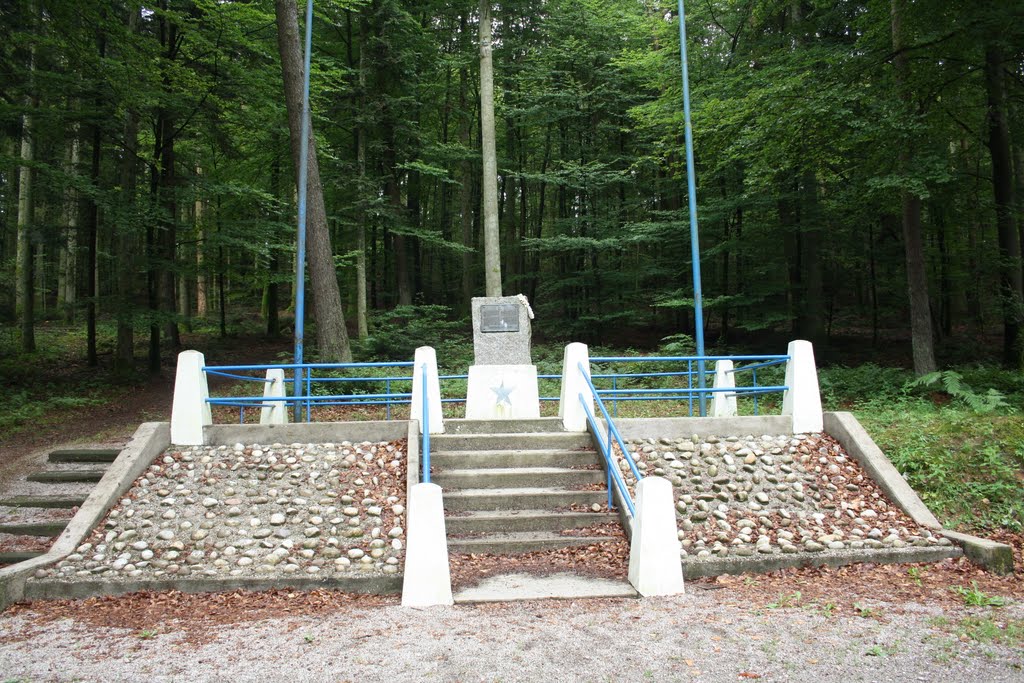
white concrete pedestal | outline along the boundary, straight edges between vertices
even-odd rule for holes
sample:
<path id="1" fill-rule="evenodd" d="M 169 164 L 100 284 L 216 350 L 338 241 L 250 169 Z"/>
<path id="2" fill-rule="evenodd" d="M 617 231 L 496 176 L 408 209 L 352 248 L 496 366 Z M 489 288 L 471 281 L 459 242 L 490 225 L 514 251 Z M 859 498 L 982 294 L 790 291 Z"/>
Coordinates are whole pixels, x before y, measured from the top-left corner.
<path id="1" fill-rule="evenodd" d="M 540 417 L 538 383 L 536 365 L 474 365 L 469 368 L 466 407 L 466 419 L 484 420 L 495 419 L 527 419 Z"/>

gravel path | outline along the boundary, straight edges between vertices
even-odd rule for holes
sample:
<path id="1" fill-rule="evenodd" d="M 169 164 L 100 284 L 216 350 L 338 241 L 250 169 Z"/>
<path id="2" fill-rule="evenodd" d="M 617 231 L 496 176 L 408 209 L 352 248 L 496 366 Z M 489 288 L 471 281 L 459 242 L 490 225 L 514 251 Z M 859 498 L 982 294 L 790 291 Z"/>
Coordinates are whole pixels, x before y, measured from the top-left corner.
<path id="1" fill-rule="evenodd" d="M 526 602 L 418 610 L 389 605 L 371 608 L 343 607 L 325 614 L 247 621 L 194 632 L 181 623 L 156 623 L 144 630 L 100 628 L 70 619 L 36 625 L 32 611 L 0 616 L 0 670 L 5 681 L 267 681 L 286 675 L 289 681 L 605 681 L 634 680 L 681 681 L 941 681 L 1024 681 L 1024 651 L 1021 647 L 959 639 L 958 625 L 969 613 L 981 618 L 1022 619 L 1020 603 L 998 610 L 873 603 L 867 618 L 806 604 L 798 607 L 751 606 L 739 591 L 692 588 L 687 596 L 660 599 Z"/>

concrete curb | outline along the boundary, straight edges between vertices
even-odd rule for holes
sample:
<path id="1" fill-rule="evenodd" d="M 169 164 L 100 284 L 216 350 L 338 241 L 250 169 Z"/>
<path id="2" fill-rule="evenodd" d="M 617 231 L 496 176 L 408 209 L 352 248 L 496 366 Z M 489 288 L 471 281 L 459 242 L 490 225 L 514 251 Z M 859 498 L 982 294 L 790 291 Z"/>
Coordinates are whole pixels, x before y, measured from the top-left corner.
<path id="1" fill-rule="evenodd" d="M 938 530 L 942 528 L 941 524 L 875 443 L 853 414 L 848 412 L 829 412 L 824 414 L 824 427 L 826 432 L 837 440 L 850 455 L 854 457 L 879 485 L 889 498 L 903 509 L 917 524 Z"/>
<path id="2" fill-rule="evenodd" d="M 300 577 L 288 578 L 282 577 L 268 578 L 246 577 L 185 577 L 173 579 L 132 580 L 128 581 L 94 580 L 69 582 L 56 579 L 33 580 L 27 583 L 22 599 L 34 600 L 47 599 L 81 599 L 98 596 L 114 596 L 143 591 L 166 591 L 173 590 L 189 593 L 222 592 L 237 590 L 258 591 L 285 588 L 300 590 L 328 589 L 361 594 L 400 594 L 403 577 L 400 573 L 388 576 L 313 578 Z"/>
<path id="3" fill-rule="evenodd" d="M 0 610 L 24 598 L 26 580 L 36 570 L 61 560 L 73 552 L 104 516 L 120 497 L 170 443 L 170 423 L 149 422 L 141 425 L 61 534 L 46 553 L 38 557 L 0 570 Z"/>
<path id="4" fill-rule="evenodd" d="M 727 574 L 762 573 L 791 568 L 828 566 L 837 567 L 860 563 L 929 563 L 962 556 L 964 551 L 954 545 L 933 547 L 911 547 L 873 550 L 841 550 L 816 553 L 799 553 L 765 556 L 712 558 L 703 560 L 683 558 L 683 572 L 686 580 Z"/>
<path id="5" fill-rule="evenodd" d="M 614 420 L 617 428 L 624 439 L 641 439 L 653 436 L 673 438 L 690 437 L 695 434 L 699 436 L 709 436 L 783 434 L 793 434 L 793 416 L 740 416 L 738 417 L 703 417 L 649 418 L 618 418 Z"/>
<path id="6" fill-rule="evenodd" d="M 292 423 L 279 425 L 241 424 L 221 424 L 211 425 L 204 428 L 204 443 L 211 446 L 230 445 L 237 443 L 249 444 L 290 443 L 325 443 L 346 441 L 391 441 L 406 437 L 408 428 L 406 420 L 386 421 L 303 423 Z"/>
<path id="7" fill-rule="evenodd" d="M 1011 546 L 971 535 L 943 529 L 941 533 L 952 541 L 959 544 L 963 547 L 965 555 L 974 562 L 997 574 L 1005 575 L 1014 574 L 1014 563 L 1013 550 Z"/>

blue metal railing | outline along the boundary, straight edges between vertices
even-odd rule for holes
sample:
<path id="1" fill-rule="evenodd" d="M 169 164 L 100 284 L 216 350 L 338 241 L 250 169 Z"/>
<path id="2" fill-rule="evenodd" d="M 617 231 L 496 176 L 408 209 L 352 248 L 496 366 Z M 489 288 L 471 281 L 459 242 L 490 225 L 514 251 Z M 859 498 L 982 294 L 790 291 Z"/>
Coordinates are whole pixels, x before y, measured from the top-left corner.
<path id="1" fill-rule="evenodd" d="M 313 406 L 348 405 L 384 405 L 386 409 L 386 419 L 390 420 L 392 405 L 410 405 L 412 392 L 395 392 L 391 383 L 412 383 L 412 376 L 356 376 L 352 377 L 316 376 L 316 372 L 361 371 L 385 368 L 413 368 L 413 362 L 401 362 L 345 363 L 301 363 L 270 365 L 252 365 L 208 366 L 203 369 L 206 373 L 245 381 L 265 383 L 273 381 L 263 377 L 238 374 L 245 372 L 265 372 L 272 369 L 293 370 L 298 380 L 294 385 L 299 392 L 280 397 L 262 396 L 211 397 L 206 400 L 211 405 L 230 405 L 239 407 L 240 422 L 244 422 L 244 412 L 246 407 L 265 408 L 270 402 L 286 402 L 295 406 L 297 419 L 304 418 L 304 422 L 310 422 Z M 335 382 L 383 382 L 386 388 L 383 393 L 341 393 L 313 394 L 314 384 L 329 384 Z"/>
<path id="2" fill-rule="evenodd" d="M 693 415 L 696 402 L 701 415 L 705 413 L 703 405 L 710 396 L 723 393 L 730 396 L 750 396 L 753 400 L 754 415 L 759 414 L 758 396 L 762 394 L 784 392 L 788 387 L 781 385 L 757 386 L 757 369 L 785 364 L 790 356 L 748 355 L 744 356 L 678 356 L 628 357 L 620 356 L 594 357 L 590 359 L 591 363 L 657 363 L 686 364 L 686 370 L 622 373 L 609 372 L 592 374 L 593 379 L 611 380 L 611 388 L 596 389 L 596 393 L 611 398 L 613 417 L 618 417 L 618 401 L 678 400 L 688 402 L 689 415 Z M 713 374 L 714 363 L 727 359 L 735 363 L 750 362 L 754 364 L 734 367 L 732 374 L 751 371 L 751 384 L 732 387 L 708 387 L 703 379 L 709 374 Z M 620 386 L 620 380 L 662 378 L 668 377 L 686 377 L 686 386 L 666 388 L 632 387 Z"/>
<path id="3" fill-rule="evenodd" d="M 578 369 L 586 381 L 605 420 L 607 427 L 607 437 L 602 437 L 599 425 L 582 393 L 578 395 L 594 434 L 597 438 L 601 454 L 605 461 L 607 472 L 608 508 L 613 507 L 613 496 L 612 485 L 613 481 L 632 518 L 635 517 L 635 507 L 630 493 L 621 475 L 617 461 L 613 456 L 613 446 L 617 443 L 636 481 L 640 481 L 642 477 L 633 458 L 595 388 L 586 368 L 579 362 Z"/>
<path id="4" fill-rule="evenodd" d="M 422 371 L 422 419 L 421 423 L 422 437 L 422 479 L 423 483 L 431 483 L 430 474 L 431 467 L 429 405 L 427 382 L 427 363 L 421 365 Z"/>

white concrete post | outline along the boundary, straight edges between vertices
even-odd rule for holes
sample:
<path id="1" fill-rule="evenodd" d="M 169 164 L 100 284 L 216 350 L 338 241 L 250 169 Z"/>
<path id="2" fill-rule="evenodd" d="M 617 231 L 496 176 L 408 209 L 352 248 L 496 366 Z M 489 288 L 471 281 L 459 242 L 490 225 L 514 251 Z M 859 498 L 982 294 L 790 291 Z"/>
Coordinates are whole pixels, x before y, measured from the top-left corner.
<path id="1" fill-rule="evenodd" d="M 422 423 L 423 389 L 423 364 L 427 365 L 427 377 L 426 382 L 429 413 L 429 433 L 434 434 L 444 433 L 441 397 L 435 349 L 425 346 L 416 349 L 414 359 L 410 419 L 420 421 L 419 429 L 422 435 L 424 427 Z"/>
<path id="2" fill-rule="evenodd" d="M 784 394 L 782 414 L 793 416 L 793 433 L 806 433 L 821 432 L 823 428 L 823 417 L 818 380 L 812 345 L 808 340 L 794 340 L 789 343 L 788 348 L 789 361 L 786 366 L 785 383 L 788 389 Z"/>
<path id="3" fill-rule="evenodd" d="M 286 401 L 275 400 L 264 402 L 260 415 L 260 424 L 288 424 L 288 410 Z M 264 397 L 286 397 L 286 389 L 285 375 L 283 369 L 268 369 L 266 376 L 267 381 L 264 385 Z"/>
<path id="4" fill-rule="evenodd" d="M 178 357 L 171 415 L 171 442 L 180 445 L 202 445 L 204 441 L 203 426 L 212 424 L 212 415 L 210 406 L 207 402 L 209 395 L 206 374 L 203 370 L 205 363 L 204 355 L 196 350 L 182 351 Z"/>
<path id="5" fill-rule="evenodd" d="M 408 529 L 402 595 L 402 607 L 421 607 L 453 604 L 443 506 L 442 491 L 438 485 L 431 483 L 418 483 L 409 490 Z"/>
<path id="6" fill-rule="evenodd" d="M 563 361 L 559 413 L 565 430 L 572 432 L 585 432 L 587 428 L 587 422 L 586 413 L 578 397 L 581 393 L 593 413 L 594 401 L 593 393 L 579 369 L 581 363 L 588 376 L 590 375 L 589 351 L 587 345 L 580 343 L 571 343 L 565 347 Z"/>
<path id="7" fill-rule="evenodd" d="M 678 539 L 672 485 L 668 480 L 657 476 L 644 477 L 637 485 L 636 514 L 630 548 L 628 579 L 633 586 L 643 597 L 681 594 L 685 591 L 681 560 L 681 545 Z"/>
<path id="8" fill-rule="evenodd" d="M 711 417 L 731 417 L 737 415 L 737 398 L 734 392 L 713 392 Z M 718 360 L 715 367 L 714 388 L 718 389 L 725 388 L 735 388 L 734 365 L 732 360 Z"/>

